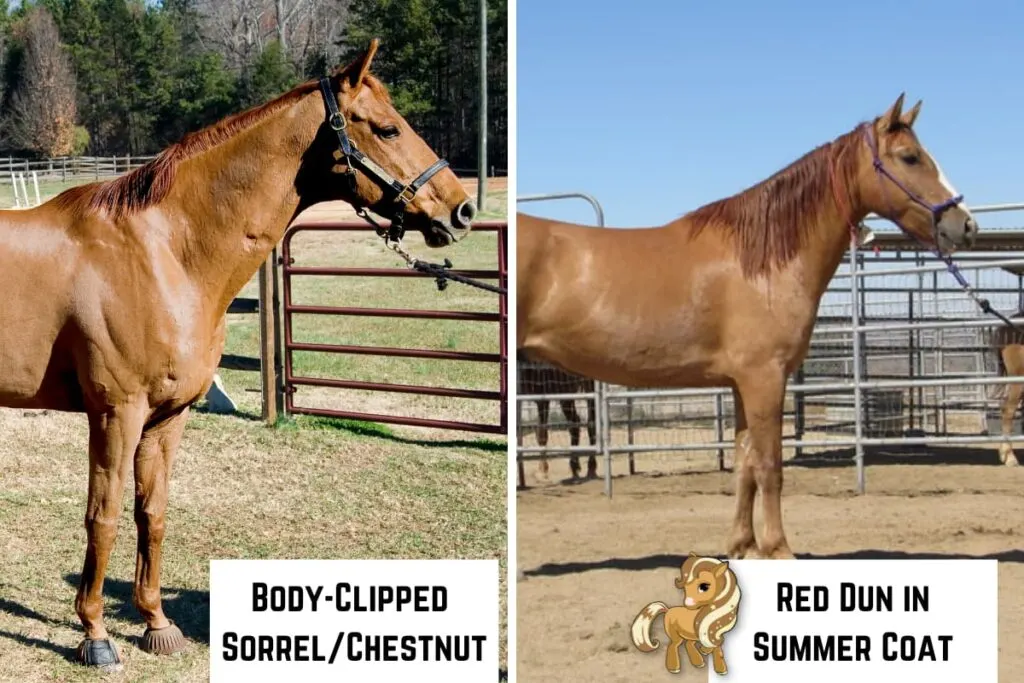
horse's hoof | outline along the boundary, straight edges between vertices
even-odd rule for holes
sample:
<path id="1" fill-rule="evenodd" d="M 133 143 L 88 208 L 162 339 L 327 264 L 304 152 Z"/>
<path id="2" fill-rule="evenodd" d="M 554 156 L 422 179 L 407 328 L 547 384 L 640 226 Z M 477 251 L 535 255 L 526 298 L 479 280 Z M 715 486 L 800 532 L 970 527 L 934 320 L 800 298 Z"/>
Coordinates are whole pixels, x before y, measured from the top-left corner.
<path id="1" fill-rule="evenodd" d="M 97 668 L 106 673 L 119 672 L 123 667 L 120 655 L 112 640 L 108 639 L 90 639 L 86 638 L 79 644 L 76 654 L 78 663 L 88 666 Z"/>
<path id="2" fill-rule="evenodd" d="M 768 552 L 760 552 L 760 557 L 765 559 L 782 560 L 789 560 L 796 559 L 796 557 L 788 547 L 780 547 Z"/>
<path id="3" fill-rule="evenodd" d="M 170 655 L 185 649 L 188 643 L 179 628 L 172 622 L 169 626 L 156 630 L 147 628 L 139 643 L 139 649 L 149 653 L 159 655 Z"/>
<path id="4" fill-rule="evenodd" d="M 758 547 L 755 540 L 751 539 L 750 540 L 733 543 L 727 553 L 728 559 L 759 559 Z"/>

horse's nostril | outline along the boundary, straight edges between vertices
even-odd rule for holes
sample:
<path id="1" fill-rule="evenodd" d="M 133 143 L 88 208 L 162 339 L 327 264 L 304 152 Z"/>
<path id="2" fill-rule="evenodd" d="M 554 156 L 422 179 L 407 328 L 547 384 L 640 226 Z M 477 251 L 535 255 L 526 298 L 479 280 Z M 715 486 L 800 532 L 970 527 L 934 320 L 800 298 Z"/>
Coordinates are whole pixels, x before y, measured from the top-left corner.
<path id="1" fill-rule="evenodd" d="M 463 202 L 456 208 L 455 215 L 456 222 L 464 227 L 468 227 L 476 216 L 477 212 L 475 204 L 471 201 L 468 200 Z"/>

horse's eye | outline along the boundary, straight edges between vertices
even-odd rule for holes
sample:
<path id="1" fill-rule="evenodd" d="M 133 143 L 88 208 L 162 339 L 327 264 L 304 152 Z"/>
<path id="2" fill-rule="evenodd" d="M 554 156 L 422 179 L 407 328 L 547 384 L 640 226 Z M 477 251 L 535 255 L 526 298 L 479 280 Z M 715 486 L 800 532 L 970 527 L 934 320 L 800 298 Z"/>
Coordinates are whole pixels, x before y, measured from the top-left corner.
<path id="1" fill-rule="evenodd" d="M 380 137 L 384 139 L 392 139 L 397 137 L 400 135 L 400 131 L 398 127 L 394 126 L 389 126 L 381 129 L 380 133 Z"/>
<path id="2" fill-rule="evenodd" d="M 913 153 L 906 153 L 901 155 L 901 160 L 908 165 L 915 165 L 920 162 L 920 158 L 917 154 Z"/>
<path id="3" fill-rule="evenodd" d="M 699 584 L 698 589 L 701 593 L 706 592 L 710 589 L 710 584 L 705 582 L 706 583 L 703 583 Z"/>

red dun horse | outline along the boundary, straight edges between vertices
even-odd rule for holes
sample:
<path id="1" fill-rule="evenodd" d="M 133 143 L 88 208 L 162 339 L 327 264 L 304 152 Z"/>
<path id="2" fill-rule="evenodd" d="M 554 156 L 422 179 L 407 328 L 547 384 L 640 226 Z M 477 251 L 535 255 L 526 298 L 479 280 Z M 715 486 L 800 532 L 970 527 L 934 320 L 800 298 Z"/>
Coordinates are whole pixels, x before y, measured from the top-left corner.
<path id="1" fill-rule="evenodd" d="M 375 40 L 359 60 L 321 80 L 308 82 L 266 104 L 228 118 L 169 147 L 152 162 L 116 180 L 73 188 L 35 209 L 0 213 L 0 286 L 6 301 L 0 322 L 0 406 L 85 412 L 90 426 L 88 499 L 85 515 L 87 549 L 75 606 L 86 635 L 76 654 L 80 662 L 109 669 L 119 668 L 121 659 L 104 626 L 102 588 L 116 534 L 124 489 L 133 471 L 138 544 L 133 599 L 147 626 L 139 647 L 161 655 L 182 649 L 188 642 L 162 611 L 159 578 L 170 472 L 191 405 L 207 391 L 222 353 L 226 307 L 252 277 L 298 212 L 319 201 L 341 199 L 372 210 L 422 234 L 429 247 L 443 247 L 468 234 L 475 209 L 457 178 L 394 109 L 384 86 L 367 72 L 378 45 Z M 395 178 L 416 178 L 408 186 Z"/>
<path id="2" fill-rule="evenodd" d="M 666 225 L 639 229 L 603 229 L 519 215 L 517 219 L 518 267 L 518 349 L 573 373 L 618 385 L 650 387 L 731 387 L 736 407 L 736 505 L 728 551 L 729 557 L 793 558 L 782 526 L 782 414 L 786 380 L 805 357 L 821 297 L 846 251 L 858 223 L 872 212 L 894 221 L 910 235 L 947 253 L 974 242 L 978 225 L 912 130 L 921 103 L 904 114 L 902 94 L 885 114 L 813 150 L 775 175 L 736 195 L 708 204 Z M 758 544 L 753 530 L 753 505 L 758 490 L 762 498 L 764 529 Z"/>

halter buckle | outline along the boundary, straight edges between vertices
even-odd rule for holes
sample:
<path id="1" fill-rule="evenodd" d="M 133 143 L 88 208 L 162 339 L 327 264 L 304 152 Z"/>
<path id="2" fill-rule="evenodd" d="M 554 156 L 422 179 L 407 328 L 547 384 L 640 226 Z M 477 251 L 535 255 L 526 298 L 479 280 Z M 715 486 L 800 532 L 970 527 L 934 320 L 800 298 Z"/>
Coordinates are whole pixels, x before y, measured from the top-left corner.
<path id="1" fill-rule="evenodd" d="M 409 204 L 414 198 L 417 192 L 417 189 L 412 189 L 410 185 L 406 185 L 398 194 L 395 200 L 404 206 Z"/>
<path id="2" fill-rule="evenodd" d="M 347 128 L 347 122 L 344 116 L 339 112 L 333 112 L 328 119 L 328 124 L 335 132 L 341 132 Z"/>

